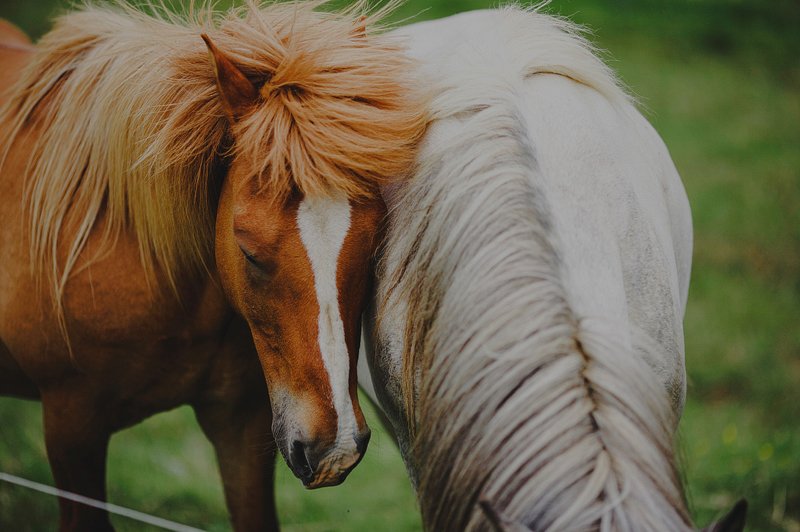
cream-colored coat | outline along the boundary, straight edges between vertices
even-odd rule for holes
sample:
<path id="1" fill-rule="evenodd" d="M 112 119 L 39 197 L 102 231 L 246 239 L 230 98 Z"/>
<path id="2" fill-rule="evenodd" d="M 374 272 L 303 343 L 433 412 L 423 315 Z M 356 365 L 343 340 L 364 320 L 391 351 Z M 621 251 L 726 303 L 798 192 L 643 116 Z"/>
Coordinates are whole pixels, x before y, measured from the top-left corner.
<path id="1" fill-rule="evenodd" d="M 663 142 L 619 87 L 614 77 L 567 22 L 511 7 L 505 10 L 472 12 L 396 30 L 407 39 L 433 93 L 433 123 L 419 157 L 420 167 L 415 180 L 384 191 L 391 215 L 376 298 L 376 316 L 367 334 L 367 369 L 362 366 L 360 378 L 382 406 L 393 427 L 418 492 L 426 529 L 483 529 L 493 513 L 536 530 L 576 528 L 601 523 L 615 530 L 682 529 L 690 525 L 672 454 L 672 439 L 685 397 L 683 319 L 690 273 L 692 234 L 689 205 L 682 184 Z"/>

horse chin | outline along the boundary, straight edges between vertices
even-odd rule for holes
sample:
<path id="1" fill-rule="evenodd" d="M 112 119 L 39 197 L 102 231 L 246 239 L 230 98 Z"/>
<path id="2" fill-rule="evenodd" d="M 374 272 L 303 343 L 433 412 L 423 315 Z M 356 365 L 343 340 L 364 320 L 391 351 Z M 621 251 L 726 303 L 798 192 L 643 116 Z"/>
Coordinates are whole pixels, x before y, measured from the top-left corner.
<path id="1" fill-rule="evenodd" d="M 353 468 L 357 466 L 363 456 L 363 452 L 354 450 L 350 452 L 336 447 L 331 449 L 322 458 L 317 460 L 311 452 L 290 435 L 286 434 L 275 435 L 277 445 L 287 465 L 296 478 L 300 480 L 307 489 L 314 489 L 342 484 Z"/>
<path id="2" fill-rule="evenodd" d="M 276 443 L 287 465 L 295 476 L 303 483 L 304 487 L 310 490 L 338 485 L 344 482 L 351 471 L 360 463 L 366 449 L 366 443 L 352 448 L 333 447 L 318 460 L 309 450 L 300 445 L 298 440 L 287 434 L 276 435 Z"/>
<path id="3" fill-rule="evenodd" d="M 285 395 L 273 394 L 272 402 L 273 410 L 273 418 L 272 429 L 274 440 L 288 467 L 307 489 L 314 489 L 341 484 L 352 470 L 359 464 L 368 447 L 371 435 L 369 428 L 362 422 L 362 426 L 349 427 L 342 429 L 336 426 L 323 426 L 323 430 L 306 415 L 310 408 L 298 408 L 297 402 L 290 403 Z"/>
<path id="4" fill-rule="evenodd" d="M 321 464 L 313 479 L 303 485 L 309 490 L 340 485 L 344 482 L 349 474 L 360 462 L 363 457 L 363 453 L 359 453 L 348 458 L 340 457 L 334 460 L 327 460 Z"/>

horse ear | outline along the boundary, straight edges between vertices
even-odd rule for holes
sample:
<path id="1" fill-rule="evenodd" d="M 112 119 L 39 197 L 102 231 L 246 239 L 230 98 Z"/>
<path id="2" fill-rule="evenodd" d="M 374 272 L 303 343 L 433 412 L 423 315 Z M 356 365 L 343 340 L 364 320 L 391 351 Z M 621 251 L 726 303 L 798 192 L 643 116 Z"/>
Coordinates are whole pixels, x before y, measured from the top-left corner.
<path id="1" fill-rule="evenodd" d="M 258 91 L 252 83 L 233 63 L 227 56 L 220 51 L 206 34 L 200 35 L 208 48 L 219 92 L 228 117 L 233 121 L 239 118 L 256 100 L 258 96 Z"/>
<path id="2" fill-rule="evenodd" d="M 718 521 L 703 530 L 706 532 L 743 532 L 746 519 L 747 509 L 747 501 L 741 498 L 734 506 L 728 514 Z"/>

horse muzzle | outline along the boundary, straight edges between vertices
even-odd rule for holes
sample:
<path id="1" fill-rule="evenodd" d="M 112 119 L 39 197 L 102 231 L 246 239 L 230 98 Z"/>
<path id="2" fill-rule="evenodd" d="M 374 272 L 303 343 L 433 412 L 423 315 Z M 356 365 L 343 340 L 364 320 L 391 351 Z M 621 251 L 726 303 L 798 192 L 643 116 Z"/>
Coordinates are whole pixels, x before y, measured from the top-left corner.
<path id="1" fill-rule="evenodd" d="M 338 441 L 331 447 L 323 447 L 310 442 L 295 440 L 291 443 L 287 458 L 287 463 L 297 478 L 301 480 L 306 488 L 313 489 L 341 484 L 362 459 L 366 451 L 371 434 L 368 428 L 353 437 L 350 441 L 342 442 Z"/>

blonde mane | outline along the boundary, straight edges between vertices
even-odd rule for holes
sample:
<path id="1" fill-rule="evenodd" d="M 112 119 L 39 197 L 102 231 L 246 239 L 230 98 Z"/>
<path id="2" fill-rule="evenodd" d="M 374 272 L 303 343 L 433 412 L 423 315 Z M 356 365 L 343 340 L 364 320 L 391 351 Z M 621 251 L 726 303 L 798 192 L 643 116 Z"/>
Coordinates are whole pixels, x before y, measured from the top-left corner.
<path id="1" fill-rule="evenodd" d="M 231 158 L 239 157 L 262 187 L 279 199 L 295 189 L 307 195 L 343 193 L 352 198 L 368 196 L 390 179 L 407 174 L 426 124 L 425 107 L 407 74 L 414 70 L 397 41 L 371 30 L 397 2 L 377 12 L 367 13 L 366 2 L 359 2 L 340 13 L 320 11 L 321 1 L 260 5 L 250 0 L 246 7 L 216 14 L 210 7 L 195 7 L 181 17 L 153 7 L 154 16 L 120 2 L 102 6 L 90 4 L 57 20 L 53 30 L 43 37 L 0 117 L 10 127 L 0 162 L 8 157 L 12 144 L 32 127 L 30 155 L 25 178 L 31 230 L 31 256 L 33 269 L 48 280 L 57 304 L 92 231 L 104 222 L 98 255 L 109 251 L 122 231 L 133 231 L 139 241 L 142 262 L 151 278 L 157 272 L 173 285 L 185 273 L 201 271 L 208 263 L 213 240 L 214 213 L 221 179 Z M 260 101 L 232 127 L 226 119 L 202 33 L 206 34 L 260 90 Z"/>

